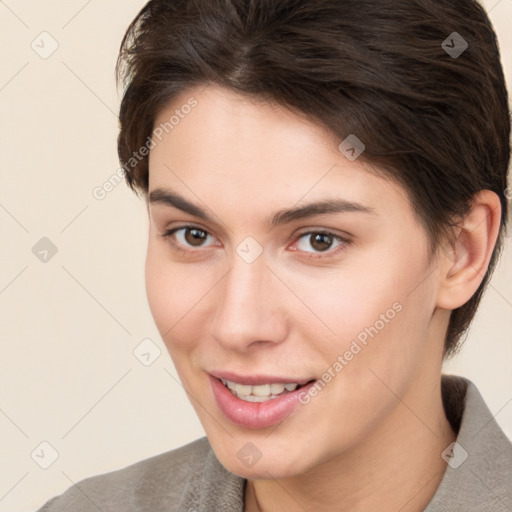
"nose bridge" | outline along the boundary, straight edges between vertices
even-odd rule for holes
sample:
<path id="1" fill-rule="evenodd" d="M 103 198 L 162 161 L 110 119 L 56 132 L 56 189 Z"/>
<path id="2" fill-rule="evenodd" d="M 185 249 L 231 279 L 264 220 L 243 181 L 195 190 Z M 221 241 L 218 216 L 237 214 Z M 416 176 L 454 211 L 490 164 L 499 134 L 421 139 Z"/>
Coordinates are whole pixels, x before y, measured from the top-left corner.
<path id="1" fill-rule="evenodd" d="M 253 261 L 248 260 L 238 254 L 234 254 L 231 269 L 223 280 L 223 284 L 220 288 L 212 329 L 212 334 L 220 343 L 233 349 L 242 350 L 255 341 L 278 342 L 285 332 L 284 318 L 280 311 L 279 300 L 276 294 L 276 288 L 272 280 L 272 273 L 267 267 L 266 259 L 261 255 Z"/>

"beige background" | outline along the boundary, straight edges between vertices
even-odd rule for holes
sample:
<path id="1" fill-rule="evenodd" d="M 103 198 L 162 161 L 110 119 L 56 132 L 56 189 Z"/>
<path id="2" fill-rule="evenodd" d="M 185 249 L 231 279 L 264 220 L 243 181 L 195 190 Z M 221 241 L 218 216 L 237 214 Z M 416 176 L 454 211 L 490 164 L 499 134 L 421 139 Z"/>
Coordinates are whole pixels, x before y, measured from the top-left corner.
<path id="1" fill-rule="evenodd" d="M 1 66 L 0 70 L 1 148 L 0 226 L 2 236 L 0 274 L 0 461 L 0 512 L 33 511 L 47 499 L 87 476 L 112 470 L 181 445 L 204 434 L 175 376 L 175 371 L 156 330 L 146 302 L 143 273 L 147 223 L 144 206 L 122 182 L 99 201 L 92 193 L 117 171 L 116 148 L 118 95 L 114 83 L 114 64 L 122 34 L 144 2 L 140 0 L 80 0 L 64 1 L 8 0 L 0 3 Z M 512 438 L 512 343 L 512 250 L 510 240 L 462 354 L 446 370 L 469 377 L 477 384 L 500 425 Z M 512 0 L 490 0 L 485 2 L 499 37 L 509 85 L 512 81 Z M 46 236 L 58 250 L 45 264 L 33 254 L 32 247 Z M 132 352 L 146 338 L 152 356 L 162 353 L 149 367 L 142 364 Z M 46 470 L 39 466 L 50 464 L 54 449 L 59 456 Z M 58 47 L 52 55 L 47 55 L 57 43 Z"/>

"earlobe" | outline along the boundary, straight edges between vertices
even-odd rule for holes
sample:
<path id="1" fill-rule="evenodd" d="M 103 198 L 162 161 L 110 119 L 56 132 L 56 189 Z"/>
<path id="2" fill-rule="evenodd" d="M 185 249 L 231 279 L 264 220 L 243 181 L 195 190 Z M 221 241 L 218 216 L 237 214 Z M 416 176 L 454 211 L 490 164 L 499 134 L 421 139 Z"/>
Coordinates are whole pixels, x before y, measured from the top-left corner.
<path id="1" fill-rule="evenodd" d="M 441 280 L 437 300 L 438 308 L 453 310 L 465 304 L 477 290 L 485 276 L 498 237 L 501 219 L 501 203 L 497 194 L 488 190 L 482 190 L 474 196 L 471 209 L 454 230 L 454 238 L 449 242 L 445 242 L 444 249 L 439 252 L 439 263 L 441 270 Z"/>

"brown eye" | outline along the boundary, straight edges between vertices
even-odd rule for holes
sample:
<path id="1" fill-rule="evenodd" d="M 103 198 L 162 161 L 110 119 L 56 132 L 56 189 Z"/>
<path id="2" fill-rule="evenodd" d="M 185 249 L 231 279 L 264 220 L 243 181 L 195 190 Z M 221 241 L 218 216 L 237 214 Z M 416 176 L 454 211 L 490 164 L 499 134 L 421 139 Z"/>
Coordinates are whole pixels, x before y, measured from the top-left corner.
<path id="1" fill-rule="evenodd" d="M 321 257 L 323 252 L 326 256 L 333 256 L 345 248 L 350 244 L 350 241 L 338 235 L 329 232 L 317 231 L 310 231 L 300 235 L 296 244 L 298 250 L 302 252 L 307 253 L 307 257 Z"/>
<path id="2" fill-rule="evenodd" d="M 195 226 L 183 226 L 177 228 L 171 229 L 164 232 L 161 236 L 166 239 L 169 238 L 172 244 L 175 249 L 187 251 L 187 248 L 196 248 L 207 247 L 215 244 L 205 244 L 210 237 L 212 242 L 215 240 L 213 236 L 208 233 L 210 232 Z"/>
<path id="3" fill-rule="evenodd" d="M 187 243 L 192 246 L 197 247 L 201 246 L 204 241 L 208 238 L 208 234 L 204 231 L 196 228 L 184 228 L 185 232 L 184 238 Z"/>
<path id="4" fill-rule="evenodd" d="M 322 233 L 310 234 L 310 243 L 313 248 L 318 251 L 324 251 L 330 248 L 332 244 L 333 240 L 332 235 Z"/>

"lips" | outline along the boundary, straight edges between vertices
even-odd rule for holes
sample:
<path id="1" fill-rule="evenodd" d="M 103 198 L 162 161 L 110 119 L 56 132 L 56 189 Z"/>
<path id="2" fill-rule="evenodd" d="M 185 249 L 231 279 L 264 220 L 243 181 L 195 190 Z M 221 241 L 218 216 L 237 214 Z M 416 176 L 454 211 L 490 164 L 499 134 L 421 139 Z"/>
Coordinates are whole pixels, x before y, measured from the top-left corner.
<path id="1" fill-rule="evenodd" d="M 240 426 L 253 429 L 269 427 L 283 421 L 294 412 L 300 403 L 298 399 L 299 393 L 306 392 L 309 387 L 314 385 L 315 381 L 300 379 L 296 381 L 286 378 L 263 376 L 255 376 L 244 378 L 230 374 L 231 379 L 227 378 L 224 372 L 221 377 L 209 375 L 212 391 L 220 410 L 228 420 Z M 283 387 L 285 388 L 279 393 L 271 393 L 273 385 L 273 391 L 278 391 Z M 235 389 L 229 389 L 228 384 L 234 385 Z M 242 396 L 237 396 L 239 391 Z M 276 384 L 281 385 L 276 388 Z M 284 387 L 288 383 L 288 388 Z M 253 394 L 254 390 L 258 394 Z"/>
<path id="2" fill-rule="evenodd" d="M 250 385 L 254 386 L 273 383 L 296 384 L 302 386 L 315 379 L 307 379 L 269 375 L 261 375 L 241 376 L 232 372 L 222 372 L 212 371 L 208 373 L 219 380 L 223 379 L 244 385 Z"/>

